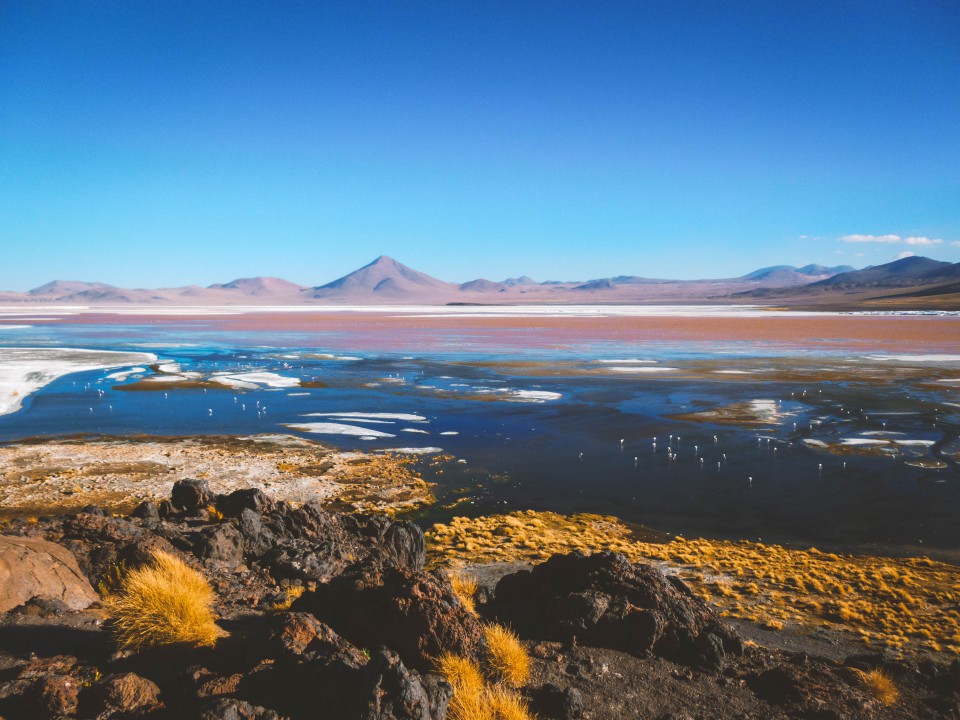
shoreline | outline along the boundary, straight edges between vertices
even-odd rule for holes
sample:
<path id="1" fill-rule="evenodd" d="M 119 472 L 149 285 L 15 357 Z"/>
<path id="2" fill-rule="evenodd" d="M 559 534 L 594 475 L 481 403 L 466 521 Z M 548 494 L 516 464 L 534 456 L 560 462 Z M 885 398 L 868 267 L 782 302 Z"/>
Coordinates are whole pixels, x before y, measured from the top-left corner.
<path id="1" fill-rule="evenodd" d="M 207 480 L 214 492 L 223 493 L 252 488 L 261 489 L 277 499 L 300 504 L 314 500 L 340 511 L 385 513 L 391 515 L 434 503 L 431 485 L 421 477 L 417 465 L 444 463 L 446 456 L 349 452 L 291 435 L 268 434 L 245 436 L 161 436 L 34 438 L 0 444 L 0 518 L 70 514 L 92 504 L 114 513 L 125 513 L 144 500 L 157 501 L 168 497 L 176 480 L 197 479 Z"/>
<path id="2" fill-rule="evenodd" d="M 74 373 L 153 364 L 157 359 L 153 353 L 67 348 L 0 347 L 0 416 L 20 411 L 24 399 L 59 378 Z"/>

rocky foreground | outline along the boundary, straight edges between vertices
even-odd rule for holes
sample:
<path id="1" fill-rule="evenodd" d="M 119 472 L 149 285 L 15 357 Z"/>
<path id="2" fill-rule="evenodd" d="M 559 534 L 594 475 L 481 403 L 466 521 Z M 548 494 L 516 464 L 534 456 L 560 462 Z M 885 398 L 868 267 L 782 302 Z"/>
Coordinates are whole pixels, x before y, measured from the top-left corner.
<path id="1" fill-rule="evenodd" d="M 417 525 L 380 516 L 333 513 L 312 502 L 301 506 L 273 500 L 255 488 L 214 495 L 202 481 L 178 481 L 169 501 L 141 503 L 128 517 L 113 517 L 93 507 L 71 516 L 11 521 L 0 538 L 0 716 L 5 720 L 33 718 L 299 720 L 454 720 L 453 689 L 437 671 L 437 660 L 444 652 L 482 662 L 486 654 L 485 623 L 501 622 L 518 632 L 531 656 L 531 673 L 519 693 L 539 718 L 767 719 L 960 718 L 960 662 L 900 661 L 881 655 L 858 655 L 839 661 L 766 648 L 747 641 L 679 579 L 615 553 L 557 554 L 531 569 L 508 573 L 477 592 L 473 611 L 444 569 L 426 570 L 424 537 Z M 159 551 L 174 555 L 203 573 L 216 592 L 218 623 L 225 635 L 211 647 L 169 645 L 135 651 L 118 649 L 106 600 L 124 574 L 146 563 Z"/>

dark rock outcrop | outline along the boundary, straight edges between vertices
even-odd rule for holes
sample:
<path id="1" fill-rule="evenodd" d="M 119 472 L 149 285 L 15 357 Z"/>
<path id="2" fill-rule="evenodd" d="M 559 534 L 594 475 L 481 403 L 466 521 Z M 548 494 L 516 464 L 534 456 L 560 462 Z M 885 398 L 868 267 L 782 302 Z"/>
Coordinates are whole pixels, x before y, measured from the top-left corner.
<path id="1" fill-rule="evenodd" d="M 210 491 L 208 482 L 201 480 L 179 480 L 172 486 L 171 503 L 176 510 L 189 515 L 196 515 L 202 509 L 212 504 L 215 495 Z"/>
<path id="2" fill-rule="evenodd" d="M 429 671 L 435 661 L 444 651 L 477 658 L 484 642 L 480 621 L 462 605 L 443 571 L 414 571 L 403 568 L 357 567 L 304 595 L 293 604 L 293 609 L 312 613 L 357 646 L 372 648 L 384 645 L 396 651 L 406 664 L 418 670 Z"/>
<path id="3" fill-rule="evenodd" d="M 324 511 L 317 503 L 310 502 L 296 508 L 280 502 L 269 512 L 262 515 L 258 535 L 249 515 L 247 533 L 252 535 L 255 546 L 266 548 L 258 559 L 278 578 L 284 578 L 326 582 L 354 563 L 385 567 L 399 567 L 417 570 L 422 569 L 425 559 L 425 544 L 422 531 L 412 523 L 392 520 L 384 516 L 346 515 Z"/>
<path id="4" fill-rule="evenodd" d="M 151 709 L 159 706 L 159 689 L 155 683 L 132 672 L 107 676 L 95 684 L 84 693 L 83 701 L 86 714 L 98 716 L 114 712 L 131 713 Z"/>
<path id="5" fill-rule="evenodd" d="M 222 698 L 207 702 L 198 716 L 198 720 L 282 720 L 276 711 L 253 705 L 245 701 L 232 698 Z"/>
<path id="6" fill-rule="evenodd" d="M 267 654 L 275 660 L 261 665 L 241 681 L 238 692 L 248 699 L 296 718 L 315 717 L 317 708 L 322 707 L 326 717 L 348 720 L 442 720 L 452 692 L 447 684 L 432 676 L 424 677 L 404 665 L 397 654 L 384 648 L 367 655 L 310 614 L 292 612 L 278 616 L 264 646 Z"/>
<path id="7" fill-rule="evenodd" d="M 713 669 L 721 667 L 727 654 L 741 654 L 743 645 L 735 632 L 677 578 L 668 577 L 655 566 L 631 563 L 622 555 L 606 552 L 588 556 L 576 552 L 566 555 L 556 555 L 536 567 L 505 576 L 497 585 L 491 610 L 497 617 L 529 636 L 565 641 L 576 640 L 580 642 L 627 651 L 637 655 L 655 654 L 677 662 Z"/>

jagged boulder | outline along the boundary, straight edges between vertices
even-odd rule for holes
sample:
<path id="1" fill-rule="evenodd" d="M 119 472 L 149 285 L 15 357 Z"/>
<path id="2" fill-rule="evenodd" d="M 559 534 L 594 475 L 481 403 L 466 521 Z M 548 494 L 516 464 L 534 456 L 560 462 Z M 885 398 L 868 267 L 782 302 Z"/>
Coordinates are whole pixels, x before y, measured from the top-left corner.
<path id="1" fill-rule="evenodd" d="M 286 503 L 278 503 L 259 518 L 259 525 L 244 511 L 236 522 L 250 542 L 247 546 L 249 552 L 276 577 L 321 582 L 325 582 L 338 575 L 351 565 L 359 563 L 381 567 L 399 567 L 420 570 L 425 562 L 425 543 L 422 531 L 413 523 L 392 520 L 384 516 L 344 515 L 323 510 L 318 503 L 311 502 L 295 508 Z"/>
<path id="2" fill-rule="evenodd" d="M 155 683 L 132 672 L 126 672 L 105 677 L 93 685 L 85 692 L 83 697 L 86 714 L 98 716 L 109 713 L 129 713 L 145 711 L 159 706 L 159 688 Z"/>
<path id="3" fill-rule="evenodd" d="M 221 698 L 207 701 L 198 716 L 198 720 L 282 720 L 276 711 L 251 704 L 245 701 L 232 698 Z"/>
<path id="4" fill-rule="evenodd" d="M 190 516 L 198 515 L 198 511 L 212 505 L 215 495 L 210 491 L 208 483 L 203 480 L 185 479 L 175 482 L 172 489 L 171 500 L 173 507 L 178 511 Z"/>
<path id="5" fill-rule="evenodd" d="M 99 598 L 71 552 L 61 545 L 38 538 L 0 536 L 0 612 L 5 612 L 33 600 L 56 601 L 71 610 L 84 609 Z"/>
<path id="6" fill-rule="evenodd" d="M 435 659 L 446 651 L 477 658 L 484 644 L 482 627 L 477 617 L 465 608 L 455 594 L 448 578 L 442 570 L 427 572 L 398 568 L 356 567 L 299 598 L 293 605 L 293 610 L 310 612 L 358 647 L 376 648 L 384 645 L 397 652 L 406 665 L 421 671 L 431 670 Z"/>
<path id="7" fill-rule="evenodd" d="M 165 538 L 126 519 L 82 513 L 70 518 L 65 519 L 59 529 L 60 540 L 76 557 L 81 570 L 95 584 L 114 575 L 119 567 L 132 568 L 149 562 L 154 552 L 160 551 L 172 554 L 179 554 L 174 546 Z"/>
<path id="8" fill-rule="evenodd" d="M 503 577 L 497 585 L 491 610 L 500 620 L 508 622 L 521 633 L 532 637 L 565 641 L 576 640 L 587 644 L 623 650 L 638 655 L 655 654 L 677 662 L 716 669 L 722 666 L 725 655 L 742 653 L 742 643 L 734 631 L 681 581 L 650 565 L 630 563 L 623 555 L 607 552 L 587 556 L 575 551 L 567 555 L 555 555 L 539 566 Z"/>
<path id="9" fill-rule="evenodd" d="M 404 665 L 397 654 L 384 648 L 368 653 L 360 650 L 309 613 L 280 613 L 274 620 L 262 647 L 269 660 L 262 663 L 241 680 L 236 693 L 261 706 L 274 708 L 282 714 L 297 718 L 315 717 L 319 707 L 323 709 L 323 716 L 347 720 L 443 720 L 451 694 L 450 686 L 434 676 L 424 677 Z"/>

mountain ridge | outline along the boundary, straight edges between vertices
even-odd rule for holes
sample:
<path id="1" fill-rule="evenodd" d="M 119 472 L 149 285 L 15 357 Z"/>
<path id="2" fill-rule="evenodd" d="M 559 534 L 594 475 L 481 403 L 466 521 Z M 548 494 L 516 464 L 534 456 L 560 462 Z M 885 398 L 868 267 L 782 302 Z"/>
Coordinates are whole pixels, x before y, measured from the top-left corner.
<path id="1" fill-rule="evenodd" d="M 840 295 L 865 299 L 872 292 L 900 291 L 896 297 L 913 297 L 913 290 L 923 291 L 915 297 L 939 297 L 953 292 L 947 286 L 960 280 L 960 265 L 921 257 L 911 257 L 857 270 L 849 266 L 777 265 L 760 268 L 740 277 L 696 280 L 671 280 L 624 274 L 584 281 L 534 281 L 525 274 L 499 282 L 481 278 L 456 285 L 414 269 L 384 254 L 369 263 L 328 283 L 305 287 L 279 277 L 259 276 L 238 278 L 228 282 L 155 289 L 128 289 L 106 283 L 58 279 L 24 292 L 0 292 L 0 303 L 69 303 L 87 305 L 176 304 L 195 305 L 410 304 L 439 305 L 462 302 L 473 304 L 533 304 L 711 302 L 775 301 L 781 299 L 823 302 Z"/>

